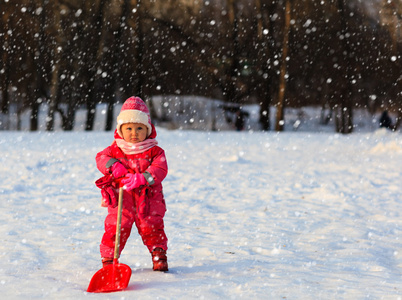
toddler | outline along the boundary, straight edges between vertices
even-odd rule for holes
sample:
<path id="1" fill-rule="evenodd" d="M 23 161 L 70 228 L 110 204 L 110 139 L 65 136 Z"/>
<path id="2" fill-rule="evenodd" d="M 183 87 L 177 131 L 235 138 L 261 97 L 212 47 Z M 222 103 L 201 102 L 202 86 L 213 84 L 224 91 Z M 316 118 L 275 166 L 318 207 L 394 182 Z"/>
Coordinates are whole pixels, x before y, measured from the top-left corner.
<path id="1" fill-rule="evenodd" d="M 113 263 L 114 246 L 116 233 L 118 185 L 114 179 L 121 178 L 124 185 L 121 225 L 120 253 L 123 249 L 131 232 L 134 222 L 144 244 L 152 254 L 153 271 L 168 271 L 168 267 L 166 253 L 168 240 L 165 233 L 163 219 L 166 209 L 161 182 L 166 177 L 168 169 L 164 150 L 157 145 L 155 128 L 151 122 L 149 110 L 143 100 L 138 97 L 131 97 L 125 101 L 117 118 L 117 127 L 114 135 L 115 139 L 111 145 L 96 155 L 97 167 L 105 176 L 95 182 L 102 192 L 102 206 L 108 206 L 108 214 L 104 222 L 105 230 L 100 246 L 100 250 L 103 266 Z"/>

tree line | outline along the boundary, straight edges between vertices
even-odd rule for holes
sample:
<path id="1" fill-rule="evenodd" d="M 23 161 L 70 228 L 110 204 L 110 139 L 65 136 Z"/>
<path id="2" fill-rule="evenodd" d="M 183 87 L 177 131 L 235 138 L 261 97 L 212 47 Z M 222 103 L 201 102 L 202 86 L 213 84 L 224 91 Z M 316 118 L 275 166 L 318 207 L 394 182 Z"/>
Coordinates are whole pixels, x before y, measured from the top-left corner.
<path id="1" fill-rule="evenodd" d="M 28 108 L 31 112 L 31 130 L 38 130 L 38 112 L 41 104 L 46 103 L 48 108 L 46 129 L 52 131 L 54 127 L 55 114 L 61 114 L 63 130 L 73 130 L 76 110 L 81 107 L 87 108 L 86 130 L 92 130 L 97 103 L 107 103 L 105 131 L 113 128 L 113 108 L 116 103 L 132 95 L 137 95 L 148 100 L 157 95 L 200 95 L 239 105 L 247 103 L 259 103 L 261 130 L 283 130 L 284 110 L 286 106 L 319 105 L 330 110 L 338 133 L 350 133 L 353 129 L 353 109 L 359 106 L 373 112 L 386 109 L 399 113 L 399 123 L 402 118 L 401 37 L 402 4 L 396 0 L 384 0 L 371 12 L 359 1 L 334 0 L 328 1 L 304 0 L 195 0 L 158 0 L 152 1 L 130 0 L 21 0 L 1 2 L 0 34 L 1 52 L 0 63 L 0 113 L 8 116 L 11 104 L 17 104 L 19 114 Z M 272 106 L 278 108 L 274 127 L 268 115 Z M 147 101 L 153 114 L 152 101 Z"/>

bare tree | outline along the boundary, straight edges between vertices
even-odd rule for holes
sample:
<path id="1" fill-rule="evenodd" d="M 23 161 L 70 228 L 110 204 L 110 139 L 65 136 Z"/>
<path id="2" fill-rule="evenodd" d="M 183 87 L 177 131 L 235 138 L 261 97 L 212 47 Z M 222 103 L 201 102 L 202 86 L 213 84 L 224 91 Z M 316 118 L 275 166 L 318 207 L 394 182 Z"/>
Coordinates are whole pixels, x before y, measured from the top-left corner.
<path id="1" fill-rule="evenodd" d="M 60 13 L 59 2 L 60 1 L 56 0 L 44 6 L 44 12 L 52 24 L 53 31 L 51 35 L 52 39 L 51 44 L 53 45 L 52 50 L 52 58 L 53 62 L 52 67 L 52 74 L 50 88 L 50 95 L 48 113 L 46 129 L 50 131 L 54 130 L 54 126 L 55 112 L 57 111 L 58 99 L 57 100 L 59 85 L 59 73 L 61 60 L 62 42 L 61 44 L 62 31 L 60 27 Z M 52 16 L 52 19 L 49 17 Z"/>
<path id="2" fill-rule="evenodd" d="M 284 131 L 284 116 L 285 96 L 287 76 L 287 66 L 289 43 L 290 25 L 292 5 L 291 0 L 286 0 L 285 5 L 285 20 L 283 30 L 282 55 L 280 71 L 279 80 L 279 90 L 277 104 L 276 122 L 275 129 L 277 131 Z"/>
<path id="3" fill-rule="evenodd" d="M 353 89 L 351 81 L 352 81 L 355 65 L 352 61 L 353 55 L 350 42 L 348 38 L 350 35 L 350 31 L 348 19 L 349 17 L 344 0 L 338 0 L 338 9 L 340 17 L 340 33 L 339 37 L 341 41 L 341 47 L 338 49 L 342 52 L 337 54 L 340 60 L 340 64 L 338 70 L 341 73 L 338 77 L 339 82 L 338 86 L 339 90 L 338 98 L 338 104 L 335 111 L 336 131 L 345 134 L 353 132 L 353 113 L 352 100 L 351 98 L 353 94 L 352 89 Z"/>
<path id="4" fill-rule="evenodd" d="M 0 42 L 2 46 L 1 65 L 0 73 L 1 89 L 2 102 L 1 103 L 0 112 L 4 115 L 4 119 L 0 121 L 6 124 L 0 124 L 0 128 L 8 129 L 8 118 L 10 98 L 9 96 L 10 74 L 11 70 L 10 63 L 11 65 L 10 55 L 9 55 L 11 48 L 10 34 L 10 30 L 11 16 L 10 18 L 11 11 L 9 3 L 4 3 L 5 9 L 1 16 L 0 21 Z"/>

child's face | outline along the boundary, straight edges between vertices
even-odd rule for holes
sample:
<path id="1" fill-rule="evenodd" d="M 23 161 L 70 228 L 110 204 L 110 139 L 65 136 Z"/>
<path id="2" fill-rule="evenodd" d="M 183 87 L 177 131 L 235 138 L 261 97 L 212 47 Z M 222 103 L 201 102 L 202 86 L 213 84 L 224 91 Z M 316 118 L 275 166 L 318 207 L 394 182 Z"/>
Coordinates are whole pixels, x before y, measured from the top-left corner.
<path id="1" fill-rule="evenodd" d="M 141 142 L 145 140 L 147 136 L 147 129 L 146 125 L 139 123 L 126 123 L 121 126 L 121 131 L 123 135 L 123 139 L 127 142 L 133 143 L 137 143 Z"/>

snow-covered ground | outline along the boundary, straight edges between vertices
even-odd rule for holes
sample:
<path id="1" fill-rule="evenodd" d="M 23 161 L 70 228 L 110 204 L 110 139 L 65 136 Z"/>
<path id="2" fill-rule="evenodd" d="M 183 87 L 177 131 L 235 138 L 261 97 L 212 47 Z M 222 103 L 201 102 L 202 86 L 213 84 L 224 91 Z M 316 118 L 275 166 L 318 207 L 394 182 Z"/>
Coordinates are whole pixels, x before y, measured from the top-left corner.
<path id="1" fill-rule="evenodd" d="M 221 131 L 215 132 L 175 130 L 171 131 L 158 127 L 158 142 L 166 150 L 170 171 L 163 185 L 168 209 L 165 221 L 169 244 L 168 256 L 170 273 L 151 272 L 151 258 L 134 230 L 120 261 L 131 266 L 133 272 L 129 288 L 122 292 L 106 294 L 90 294 L 85 291 L 92 276 L 100 267 L 99 246 L 106 210 L 100 206 L 100 193 L 93 182 L 102 175 L 95 169 L 95 154 L 112 142 L 112 132 L 0 132 L 0 237 L 0 293 L 2 299 L 383 299 L 402 299 L 402 133 L 378 130 L 344 136 L 333 133 L 295 132 L 274 133 Z"/>

